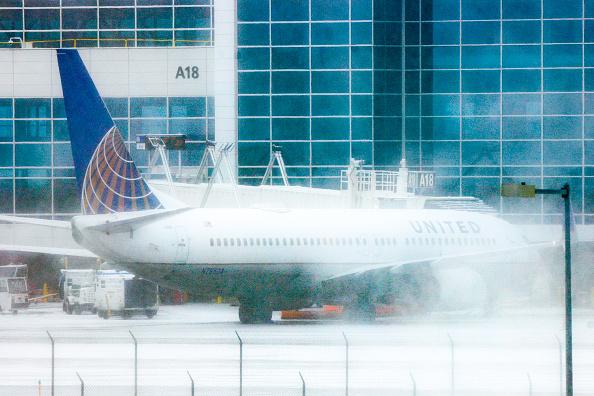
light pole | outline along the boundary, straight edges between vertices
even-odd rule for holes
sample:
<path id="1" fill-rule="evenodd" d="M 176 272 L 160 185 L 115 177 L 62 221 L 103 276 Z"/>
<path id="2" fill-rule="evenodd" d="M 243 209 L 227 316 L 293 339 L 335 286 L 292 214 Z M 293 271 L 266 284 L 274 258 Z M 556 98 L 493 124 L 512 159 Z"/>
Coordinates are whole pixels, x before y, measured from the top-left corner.
<path id="1" fill-rule="evenodd" d="M 534 198 L 537 195 L 560 195 L 564 201 L 564 250 L 565 266 L 564 270 L 565 280 L 565 342 L 566 356 L 565 369 L 566 383 L 566 396 L 573 396 L 573 369 L 572 346 L 572 284 L 571 261 L 571 216 L 570 193 L 570 186 L 566 182 L 561 189 L 539 189 L 532 185 L 522 184 L 502 184 L 501 189 L 501 193 L 502 197 Z"/>

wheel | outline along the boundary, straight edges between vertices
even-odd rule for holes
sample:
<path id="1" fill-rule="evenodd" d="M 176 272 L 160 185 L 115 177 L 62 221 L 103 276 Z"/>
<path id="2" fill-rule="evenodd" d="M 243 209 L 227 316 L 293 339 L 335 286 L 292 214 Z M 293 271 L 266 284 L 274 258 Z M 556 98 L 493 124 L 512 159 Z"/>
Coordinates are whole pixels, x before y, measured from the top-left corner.
<path id="1" fill-rule="evenodd" d="M 66 312 L 66 303 L 67 302 L 63 301 L 62 308 L 63 312 Z"/>
<path id="2" fill-rule="evenodd" d="M 147 317 L 147 318 L 151 319 L 152 318 L 156 315 L 157 311 L 156 310 L 152 310 L 148 309 L 145 312 L 145 313 Z"/>
<path id="3" fill-rule="evenodd" d="M 73 310 L 73 311 L 76 315 L 80 315 L 82 313 L 82 309 L 79 304 L 75 304 Z"/>
<path id="4" fill-rule="evenodd" d="M 257 303 L 249 301 L 240 301 L 239 312 L 239 318 L 241 323 L 246 324 L 258 324 L 267 323 L 271 322 L 272 316 L 272 309 L 268 303 L 264 302 Z"/>

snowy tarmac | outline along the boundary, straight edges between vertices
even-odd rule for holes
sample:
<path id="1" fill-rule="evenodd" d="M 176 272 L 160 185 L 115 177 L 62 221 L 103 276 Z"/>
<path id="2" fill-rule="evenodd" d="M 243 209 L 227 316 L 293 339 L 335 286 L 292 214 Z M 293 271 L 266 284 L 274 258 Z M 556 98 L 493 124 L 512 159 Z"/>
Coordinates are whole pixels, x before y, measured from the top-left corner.
<path id="1" fill-rule="evenodd" d="M 190 304 L 183 306 L 162 306 L 157 316 L 150 320 L 143 317 L 104 320 L 90 314 L 68 316 L 62 312 L 60 304 L 40 304 L 16 315 L 0 314 L 0 395 L 29 396 L 50 395 L 51 371 L 51 346 L 46 330 L 55 338 L 55 395 L 81 395 L 77 371 L 85 383 L 85 396 L 102 395 L 117 396 L 134 394 L 134 348 L 129 329 L 138 338 L 138 395 L 191 395 L 188 371 L 196 381 L 195 395 L 239 395 L 239 346 L 235 331 L 243 338 L 243 395 L 302 395 L 300 370 L 305 381 L 307 395 L 346 395 L 345 332 L 349 342 L 348 395 L 412 395 L 415 389 L 417 395 L 530 395 L 560 395 L 560 346 L 556 338 L 564 342 L 562 310 L 530 310 L 508 309 L 487 318 L 471 313 L 432 314 L 424 317 L 380 320 L 372 324 L 352 324 L 344 322 L 280 321 L 277 312 L 273 325 L 241 325 L 237 319 L 237 308 L 226 305 Z M 594 395 L 594 311 L 577 311 L 574 320 L 574 371 L 576 395 Z"/>

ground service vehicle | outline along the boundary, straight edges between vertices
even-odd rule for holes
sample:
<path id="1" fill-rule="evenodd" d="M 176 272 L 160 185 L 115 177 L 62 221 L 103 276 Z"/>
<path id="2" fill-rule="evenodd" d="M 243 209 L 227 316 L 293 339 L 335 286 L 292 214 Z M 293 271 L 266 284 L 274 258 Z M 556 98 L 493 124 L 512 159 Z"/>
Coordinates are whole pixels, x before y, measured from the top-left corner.
<path id="1" fill-rule="evenodd" d="M 0 312 L 10 312 L 17 313 L 19 309 L 27 308 L 29 304 L 28 295 L 27 276 L 28 276 L 26 264 L 9 264 L 11 265 L 0 266 Z"/>
<path id="2" fill-rule="evenodd" d="M 126 319 L 134 315 L 145 315 L 150 319 L 157 313 L 159 305 L 158 294 L 158 287 L 156 283 L 140 278 L 136 278 L 134 275 L 124 271 L 109 271 L 97 271 L 96 281 L 95 308 L 99 317 L 106 319 L 114 315 L 121 316 Z"/>
<path id="3" fill-rule="evenodd" d="M 60 287 L 63 298 L 63 311 L 69 314 L 80 314 L 84 311 L 89 311 L 95 313 L 95 283 L 96 271 L 91 269 L 61 269 L 62 277 Z"/>

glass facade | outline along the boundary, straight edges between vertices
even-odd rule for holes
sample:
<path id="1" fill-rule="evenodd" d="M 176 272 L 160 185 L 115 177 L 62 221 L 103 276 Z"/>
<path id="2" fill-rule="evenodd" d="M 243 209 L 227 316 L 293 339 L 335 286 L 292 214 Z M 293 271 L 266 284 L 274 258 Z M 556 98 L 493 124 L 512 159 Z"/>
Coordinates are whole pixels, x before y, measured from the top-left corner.
<path id="1" fill-rule="evenodd" d="M 83 47 L 129 47 L 182 46 L 207 46 L 213 44 L 213 0 L 57 0 L 0 0 L 0 47 L 8 48 L 21 45 L 10 43 L 20 39 L 31 43 L 36 48 Z"/>
<path id="2" fill-rule="evenodd" d="M 407 162 L 414 169 L 432 169 L 438 174 L 438 194 L 478 196 L 513 219 L 525 222 L 559 222 L 561 201 L 552 196 L 529 202 L 499 199 L 499 186 L 503 182 L 520 180 L 546 187 L 558 187 L 569 181 L 573 192 L 573 208 L 578 222 L 594 223 L 594 0 L 404 0 L 237 0 L 239 177 L 244 182 L 256 181 L 263 172 L 273 145 L 280 145 L 293 183 L 336 188 L 338 175 L 352 157 L 365 160 L 366 164 L 378 168 L 396 168 L 402 155 L 403 137 Z"/>
<path id="3" fill-rule="evenodd" d="M 80 202 L 75 179 L 64 107 L 62 98 L 0 98 L 0 213 L 70 216 L 80 212 Z M 158 133 L 181 133 L 187 135 L 187 151 L 182 151 L 179 157 L 177 152 L 170 152 L 170 165 L 177 165 L 179 160 L 185 165 L 198 165 L 206 139 L 214 140 L 214 99 L 210 97 L 133 97 L 129 98 L 105 98 L 106 105 L 125 139 L 132 156 L 141 170 L 146 169 L 148 153 L 137 151 L 135 143 L 137 134 Z"/>

